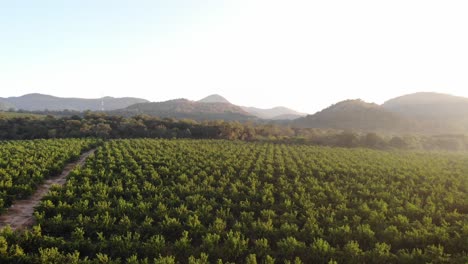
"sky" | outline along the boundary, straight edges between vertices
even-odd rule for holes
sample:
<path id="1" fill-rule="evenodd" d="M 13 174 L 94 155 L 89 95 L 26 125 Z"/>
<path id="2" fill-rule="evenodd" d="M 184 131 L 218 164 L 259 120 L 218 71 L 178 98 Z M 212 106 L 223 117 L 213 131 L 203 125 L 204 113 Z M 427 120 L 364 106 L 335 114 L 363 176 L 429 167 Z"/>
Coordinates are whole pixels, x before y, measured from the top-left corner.
<path id="1" fill-rule="evenodd" d="M 396 0 L 389 1 L 335 0 L 320 1 L 306 0 L 165 0 L 82 0 L 78 1 L 28 0 L 0 1 L 0 97 L 18 96 L 28 93 L 41 93 L 64 97 L 96 98 L 104 96 L 125 97 L 139 97 L 154 101 L 182 98 L 197 100 L 214 93 L 219 94 L 238 105 L 263 107 L 286 106 L 302 112 L 313 113 L 341 100 L 360 98 L 369 102 L 381 103 L 396 96 L 423 91 L 438 92 L 468 97 L 468 1 Z"/>

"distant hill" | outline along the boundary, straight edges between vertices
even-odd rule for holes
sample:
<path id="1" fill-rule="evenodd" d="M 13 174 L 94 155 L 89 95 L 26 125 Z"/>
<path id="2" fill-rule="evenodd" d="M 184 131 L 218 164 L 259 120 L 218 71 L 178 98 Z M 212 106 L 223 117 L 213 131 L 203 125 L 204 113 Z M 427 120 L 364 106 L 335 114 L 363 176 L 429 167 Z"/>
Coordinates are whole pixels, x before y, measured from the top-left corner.
<path id="1" fill-rule="evenodd" d="M 225 103 L 230 104 L 230 102 L 228 100 L 221 96 L 217 94 L 213 94 L 213 95 L 208 96 L 198 101 L 198 102 L 205 103 Z"/>
<path id="2" fill-rule="evenodd" d="M 422 127 L 422 131 L 426 133 L 468 133 L 468 98 L 460 97 L 451 95 L 436 93 L 422 92 L 402 96 L 387 101 L 382 106 L 387 110 L 418 121 Z"/>
<path id="3" fill-rule="evenodd" d="M 275 120 L 293 120 L 306 116 L 306 114 L 296 115 L 298 114 L 284 114 L 276 116 L 270 119 Z"/>
<path id="4" fill-rule="evenodd" d="M 292 122 L 293 126 L 313 128 L 326 128 L 346 130 L 369 131 L 396 133 L 446 134 L 461 134 L 468 133 L 468 98 L 459 97 L 445 94 L 422 92 L 399 97 L 389 100 L 382 105 L 367 103 L 361 100 L 347 100 L 333 105 L 313 115 L 297 119 Z"/>
<path id="5" fill-rule="evenodd" d="M 423 92 L 401 96 L 389 100 L 382 105 L 379 105 L 358 100 L 348 100 L 337 103 L 312 115 L 303 114 L 285 107 L 276 107 L 269 109 L 264 109 L 253 107 L 244 107 L 231 104 L 227 99 L 220 95 L 214 94 L 197 101 L 192 101 L 185 99 L 179 99 L 162 102 L 150 102 L 143 99 L 126 97 L 122 98 L 105 97 L 96 99 L 64 98 L 41 94 L 29 94 L 17 97 L 0 98 L 0 111 L 5 111 L 11 109 L 31 111 L 61 111 L 65 110 L 78 111 L 90 110 L 95 111 L 100 111 L 103 104 L 105 112 L 127 116 L 142 114 L 162 117 L 183 118 L 198 120 L 215 120 L 238 121 L 252 120 L 272 122 L 306 128 L 318 128 L 361 131 L 365 132 L 370 131 L 389 133 L 453 134 L 468 134 L 468 98 L 438 93 Z"/>
<path id="6" fill-rule="evenodd" d="M 340 102 L 312 115 L 310 115 L 297 119 L 292 122 L 293 126 L 307 128 L 327 128 L 345 130 L 370 131 L 383 132 L 408 132 L 411 128 L 411 122 L 407 119 L 397 114 L 388 111 L 377 104 L 369 103 L 359 100 L 348 100 Z"/>
<path id="7" fill-rule="evenodd" d="M 264 109 L 253 107 L 240 106 L 246 112 L 259 118 L 265 119 L 280 120 L 290 120 L 298 118 L 306 115 L 301 113 L 300 113 L 288 108 L 284 107 L 276 107 L 269 109 Z M 225 98 L 218 94 L 213 94 L 198 101 L 198 102 L 203 103 L 226 103 L 230 104 L 230 102 Z"/>
<path id="8" fill-rule="evenodd" d="M 400 113 L 405 116 L 423 118 L 435 118 L 460 117 L 468 115 L 468 98 L 460 97 L 444 94 L 436 93 L 422 92 L 402 96 L 387 101 L 381 106 L 390 111 Z"/>
<path id="9" fill-rule="evenodd" d="M 0 111 L 4 111 L 8 110 L 12 108 L 13 108 L 14 110 L 15 106 L 8 102 L 2 99 L 0 99 Z"/>
<path id="10" fill-rule="evenodd" d="M 269 109 L 264 109 L 253 107 L 248 107 L 240 106 L 243 110 L 251 115 L 264 119 L 281 120 L 291 120 L 307 115 L 285 107 L 276 107 Z M 222 96 L 217 94 L 213 94 L 202 99 L 197 102 L 206 103 L 226 103 L 231 104 L 228 100 Z"/>
<path id="11" fill-rule="evenodd" d="M 242 109 L 250 113 L 251 114 L 263 119 L 284 120 L 290 120 L 298 118 L 307 115 L 285 107 L 276 107 L 269 109 L 264 109 L 253 107 L 242 107 Z"/>
<path id="12" fill-rule="evenodd" d="M 112 112 L 115 113 L 125 115 L 131 115 L 144 114 L 161 117 L 178 118 L 185 118 L 197 120 L 245 120 L 254 119 L 254 117 L 237 106 L 227 103 L 211 102 L 211 103 L 192 101 L 185 99 L 176 99 L 162 102 L 140 103 Z"/>
<path id="13" fill-rule="evenodd" d="M 83 111 L 87 110 L 100 111 L 102 107 L 106 110 L 112 110 L 124 108 L 133 104 L 138 103 L 148 102 L 147 100 L 129 97 L 121 98 L 106 97 L 95 99 L 69 98 L 64 98 L 34 93 L 36 94 L 29 94 L 17 97 L 0 98 L 1 102 L 5 102 L 10 104 L 16 109 L 20 109 L 30 111 L 42 111 L 44 110 L 59 111 L 67 109 L 70 110 Z"/>

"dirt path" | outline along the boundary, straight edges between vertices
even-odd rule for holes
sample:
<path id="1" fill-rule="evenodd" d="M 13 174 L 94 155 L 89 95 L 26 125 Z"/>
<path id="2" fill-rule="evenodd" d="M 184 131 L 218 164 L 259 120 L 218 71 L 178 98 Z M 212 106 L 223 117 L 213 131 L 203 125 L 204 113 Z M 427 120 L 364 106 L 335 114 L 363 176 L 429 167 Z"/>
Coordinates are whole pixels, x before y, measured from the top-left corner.
<path id="1" fill-rule="evenodd" d="M 27 199 L 14 201 L 10 208 L 8 208 L 6 212 L 0 216 L 0 229 L 6 226 L 10 225 L 13 230 L 22 229 L 31 225 L 34 223 L 34 216 L 33 218 L 34 209 L 40 202 L 41 200 L 47 193 L 53 184 L 64 185 L 67 177 L 71 171 L 73 169 L 77 166 L 82 166 L 88 156 L 95 152 L 96 148 L 87 152 L 83 153 L 80 157 L 78 161 L 73 162 L 66 165 L 62 172 L 59 176 L 47 179 L 41 186 L 39 186 L 35 193 Z"/>

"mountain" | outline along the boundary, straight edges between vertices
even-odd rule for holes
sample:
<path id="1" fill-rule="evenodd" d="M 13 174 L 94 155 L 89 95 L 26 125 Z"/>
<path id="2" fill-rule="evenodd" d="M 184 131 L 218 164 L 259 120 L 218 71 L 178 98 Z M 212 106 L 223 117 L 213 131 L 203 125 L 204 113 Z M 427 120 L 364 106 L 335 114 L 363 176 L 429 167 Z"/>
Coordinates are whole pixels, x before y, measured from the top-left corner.
<path id="1" fill-rule="evenodd" d="M 280 120 L 291 120 L 307 115 L 285 107 L 276 107 L 269 109 L 263 109 L 254 107 L 250 107 L 240 106 L 244 111 L 250 114 L 259 118 L 265 119 Z M 202 99 L 197 102 L 206 103 L 226 103 L 231 104 L 228 100 L 222 96 L 217 94 L 213 94 Z"/>
<path id="2" fill-rule="evenodd" d="M 294 120 L 291 125 L 298 127 L 317 128 L 327 128 L 345 130 L 370 131 L 389 133 L 405 133 L 436 134 L 461 134 L 468 133 L 468 98 L 460 97 L 444 94 L 437 93 L 421 92 L 402 96 L 388 100 L 382 105 L 367 103 L 361 100 L 347 100 L 333 105 L 315 114 Z"/>
<path id="3" fill-rule="evenodd" d="M 280 114 L 282 115 L 275 116 L 272 118 L 270 119 L 275 120 L 293 120 L 306 116 L 306 114 L 300 114 L 302 115 L 294 114 Z"/>
<path id="4" fill-rule="evenodd" d="M 445 94 L 425 92 L 421 92 L 402 96 L 386 101 L 382 106 L 386 109 L 393 112 L 400 113 L 405 116 L 423 118 L 433 118 L 462 117 L 468 115 L 468 98 L 454 96 Z"/>
<path id="5" fill-rule="evenodd" d="M 227 99 L 217 94 L 210 95 L 198 101 L 191 101 L 184 99 L 179 99 L 162 102 L 151 103 L 147 100 L 136 98 L 120 98 L 106 97 L 95 99 L 69 98 L 64 98 L 35 93 L 16 97 L 0 98 L 0 110 L 7 110 L 13 108 L 18 110 L 35 111 L 44 111 L 42 110 L 57 111 L 66 110 L 83 111 L 87 110 L 96 111 L 104 110 L 125 115 L 144 114 L 142 113 L 164 117 L 189 118 L 199 120 L 211 120 L 215 119 L 238 120 L 247 120 L 258 118 L 277 120 L 291 120 L 305 115 L 296 111 L 283 107 L 277 107 L 269 109 L 263 109 L 252 107 L 242 107 L 231 104 Z"/>
<path id="6" fill-rule="evenodd" d="M 317 128 L 394 133 L 451 134 L 468 134 L 468 98 L 438 93 L 422 92 L 402 96 L 391 99 L 380 105 L 365 102 L 361 100 L 348 100 L 340 102 L 312 115 L 303 114 L 285 107 L 276 107 L 269 109 L 264 109 L 253 107 L 243 107 L 232 104 L 225 98 L 220 95 L 214 94 L 197 101 L 179 99 L 162 102 L 150 102 L 143 99 L 126 97 L 122 98 L 105 97 L 96 99 L 64 98 L 35 93 L 16 97 L 0 98 L 0 111 L 12 109 L 31 111 L 48 110 L 52 111 L 69 110 L 82 111 L 86 110 L 99 111 L 103 108 L 110 113 L 128 116 L 140 114 L 145 114 L 162 117 L 183 118 L 198 120 L 213 120 L 240 121 L 262 119 L 272 120 L 280 124 L 289 124 L 296 127 L 311 128 Z"/>
<path id="7" fill-rule="evenodd" d="M 348 100 L 340 102 L 312 115 L 310 115 L 297 119 L 292 122 L 293 126 L 305 128 L 322 128 L 346 130 L 368 131 L 383 132 L 408 132 L 411 128 L 411 121 L 395 113 L 389 112 L 381 106 L 372 103 L 368 103 L 358 99 L 356 100 Z"/>
<path id="8" fill-rule="evenodd" d="M 222 102 L 211 102 L 209 103 L 197 101 L 192 101 L 185 99 L 177 99 L 161 102 L 141 103 L 132 105 L 124 109 L 113 111 L 114 114 L 133 115 L 144 114 L 161 117 L 176 118 L 184 118 L 198 120 L 238 120 L 238 121 L 254 119 L 255 117 L 246 112 L 241 108 L 233 104 Z"/>
<path id="9" fill-rule="evenodd" d="M 30 111 L 40 111 L 45 110 L 58 111 L 67 109 L 69 110 L 84 111 L 86 110 L 99 111 L 103 108 L 106 110 L 112 110 L 124 108 L 133 104 L 138 103 L 148 102 L 147 100 L 129 97 L 121 98 L 106 97 L 95 99 L 69 98 L 64 98 L 41 94 L 36 93 L 32 94 L 29 94 L 17 97 L 0 98 L 1 102 L 6 102 L 10 104 L 15 108 Z"/>
<path id="10" fill-rule="evenodd" d="M 437 133 L 468 133 L 468 98 L 460 97 L 446 94 L 423 92 L 401 96 L 387 101 L 382 106 L 387 110 L 418 121 L 422 128 L 423 132 L 432 134 Z"/>
<path id="11" fill-rule="evenodd" d="M 0 98 L 0 111 L 6 111 L 12 108 L 16 108 L 12 104 L 8 102 L 3 99 Z"/>
<path id="12" fill-rule="evenodd" d="M 263 119 L 284 120 L 290 120 L 298 118 L 307 115 L 285 107 L 276 107 L 269 109 L 264 109 L 253 107 L 242 107 L 245 111 L 251 114 Z"/>
<path id="13" fill-rule="evenodd" d="M 213 95 L 208 96 L 198 101 L 198 102 L 205 103 L 225 103 L 230 104 L 230 102 L 228 100 L 221 96 L 217 94 L 213 94 Z"/>
<path id="14" fill-rule="evenodd" d="M 4 103 L 0 102 L 0 111 L 4 111 L 8 110 L 8 106 Z"/>

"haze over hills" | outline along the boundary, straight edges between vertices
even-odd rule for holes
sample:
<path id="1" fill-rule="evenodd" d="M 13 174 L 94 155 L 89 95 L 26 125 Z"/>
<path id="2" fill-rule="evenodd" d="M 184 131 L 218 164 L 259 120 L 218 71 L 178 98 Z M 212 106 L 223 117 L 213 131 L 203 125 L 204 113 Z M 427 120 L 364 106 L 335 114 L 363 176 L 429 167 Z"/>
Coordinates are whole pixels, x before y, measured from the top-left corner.
<path id="1" fill-rule="evenodd" d="M 300 113 L 294 110 L 284 107 L 276 107 L 268 109 L 264 109 L 253 107 L 242 107 L 244 110 L 260 118 L 266 119 L 281 120 L 292 120 L 306 115 L 307 114 Z"/>
<path id="2" fill-rule="evenodd" d="M 298 118 L 307 114 L 300 113 L 294 110 L 284 107 L 276 107 L 268 109 L 263 109 L 254 107 L 250 107 L 240 106 L 243 110 L 256 117 L 264 119 L 281 120 L 290 120 Z M 213 94 L 198 101 L 198 102 L 209 103 L 231 103 L 227 99 L 217 94 Z"/>
<path id="3" fill-rule="evenodd" d="M 411 122 L 407 119 L 395 113 L 386 110 L 381 106 L 372 103 L 368 103 L 358 99 L 356 100 L 348 100 L 340 102 L 312 115 L 310 115 L 297 119 L 292 122 L 293 126 L 305 128 L 328 128 L 346 130 L 373 131 L 380 131 L 409 132 L 411 127 Z"/>
<path id="4" fill-rule="evenodd" d="M 42 110 L 60 111 L 65 109 L 79 111 L 92 110 L 90 111 L 110 110 L 121 109 L 136 103 L 149 102 L 144 99 L 128 97 L 122 98 L 106 97 L 94 99 L 72 98 L 64 98 L 41 94 L 35 93 L 33 94 L 27 94 L 22 96 L 16 97 L 0 98 L 1 101 L 8 103 L 14 108 L 29 111 L 44 111 Z"/>
<path id="5" fill-rule="evenodd" d="M 220 95 L 214 94 L 197 101 L 192 101 L 184 99 L 171 100 L 164 102 L 159 102 L 151 103 L 147 100 L 138 98 L 120 98 L 106 97 L 94 99 L 70 98 L 64 98 L 35 93 L 16 97 L 0 98 L 0 110 L 4 111 L 12 108 L 17 110 L 36 111 L 59 111 L 68 110 L 83 111 L 87 110 L 96 111 L 101 111 L 102 109 L 125 115 L 142 114 L 146 114 L 164 117 L 185 118 L 191 118 L 197 120 L 225 119 L 226 120 L 245 120 L 255 118 L 270 119 L 274 120 L 285 119 L 293 119 L 305 115 L 296 111 L 283 107 L 277 107 L 270 109 L 263 109 L 252 107 L 243 107 L 232 104 L 226 99 Z"/>
<path id="6" fill-rule="evenodd" d="M 444 94 L 424 92 L 406 95 L 389 100 L 382 105 L 367 103 L 361 100 L 349 100 L 338 103 L 312 115 L 292 121 L 293 126 L 309 128 L 330 128 L 346 130 L 369 131 L 393 133 L 449 134 L 459 134 L 468 133 L 468 98 L 460 97 Z"/>
<path id="7" fill-rule="evenodd" d="M 0 111 L 6 111 L 10 109 L 14 109 L 16 107 L 10 103 L 1 98 L 0 99 Z"/>
<path id="8" fill-rule="evenodd" d="M 235 105 L 231 103 L 225 98 L 220 95 L 214 94 L 197 101 L 193 101 L 185 99 L 178 99 L 161 102 L 143 103 L 137 104 L 113 112 L 125 115 L 147 114 L 153 116 L 179 118 L 188 118 L 196 120 L 218 120 L 218 119 L 231 121 L 234 120 L 239 121 L 252 120 L 260 118 L 265 119 L 275 119 L 278 117 L 283 117 L 286 119 L 293 118 L 300 113 L 284 107 L 279 107 L 271 109 L 262 109 L 250 107 L 244 107 Z"/>
<path id="9" fill-rule="evenodd" d="M 408 117 L 427 118 L 438 118 L 457 117 L 468 116 L 468 98 L 460 97 L 444 94 L 436 93 L 422 92 L 402 96 L 386 101 L 382 106 L 389 111 L 396 112 Z"/>
<path id="10" fill-rule="evenodd" d="M 340 102 L 314 114 L 300 117 L 303 114 L 284 107 L 277 107 L 269 109 L 239 106 L 232 104 L 226 99 L 219 95 L 211 95 L 198 101 L 179 99 L 162 102 L 150 102 L 146 100 L 137 98 L 117 98 L 107 97 L 96 99 L 63 98 L 39 94 L 29 94 L 18 97 L 0 98 L 0 110 L 4 111 L 11 108 L 35 111 L 48 109 L 58 111 L 67 109 L 81 111 L 87 110 L 100 111 L 102 101 L 106 111 L 112 114 L 118 114 L 128 116 L 143 114 L 161 117 L 184 118 L 198 120 L 224 120 L 229 121 L 262 120 L 283 120 L 279 123 L 304 128 L 328 128 L 332 129 L 394 133 L 454 134 L 468 133 L 468 98 L 436 93 L 415 93 L 391 99 L 380 105 L 365 102 L 361 100 L 348 100 Z"/>
<path id="11" fill-rule="evenodd" d="M 402 96 L 386 101 L 382 106 L 389 111 L 400 114 L 402 116 L 417 121 L 418 124 L 421 130 L 427 133 L 468 133 L 468 98 L 460 97 L 446 94 L 422 92 Z"/>

